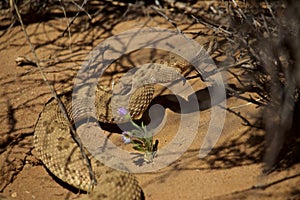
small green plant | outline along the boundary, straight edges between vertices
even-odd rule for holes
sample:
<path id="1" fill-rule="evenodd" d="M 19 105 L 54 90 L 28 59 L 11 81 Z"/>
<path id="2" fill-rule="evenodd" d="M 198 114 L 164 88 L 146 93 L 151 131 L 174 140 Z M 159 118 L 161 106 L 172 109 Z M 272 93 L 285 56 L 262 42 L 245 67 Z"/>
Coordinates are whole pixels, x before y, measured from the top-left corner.
<path id="1" fill-rule="evenodd" d="M 119 108 L 118 110 L 118 114 L 123 117 L 129 120 L 130 122 L 136 129 L 129 131 L 124 131 L 122 134 L 121 138 L 124 143 L 127 144 L 131 143 L 132 144 L 134 149 L 143 153 L 144 155 L 144 161 L 148 163 L 152 162 L 157 152 L 158 140 L 155 141 L 155 144 L 153 144 L 153 134 L 152 130 L 148 131 L 146 126 L 145 126 L 142 121 L 141 127 L 137 124 L 131 119 L 130 114 L 127 109 L 123 108 Z"/>

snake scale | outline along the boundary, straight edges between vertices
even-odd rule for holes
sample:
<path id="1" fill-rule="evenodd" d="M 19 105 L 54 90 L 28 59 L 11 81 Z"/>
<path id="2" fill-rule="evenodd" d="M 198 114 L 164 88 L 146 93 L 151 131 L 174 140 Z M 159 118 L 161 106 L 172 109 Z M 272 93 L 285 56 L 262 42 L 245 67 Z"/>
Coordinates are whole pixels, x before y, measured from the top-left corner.
<path id="1" fill-rule="evenodd" d="M 127 172 L 122 172 L 108 167 L 94 158 L 85 150 L 90 162 L 97 181 L 97 185 L 91 188 L 91 183 L 88 166 L 85 163 L 79 147 L 71 135 L 69 124 L 67 119 L 61 110 L 56 99 L 52 98 L 46 104 L 38 119 L 35 129 L 34 139 L 34 143 L 38 158 L 39 158 L 50 172 L 64 182 L 78 189 L 89 192 L 89 199 L 122 200 L 126 199 L 130 200 L 137 199 L 142 199 L 142 191 L 134 175 Z M 124 119 L 118 119 L 113 115 L 111 107 L 111 101 L 113 94 L 117 93 L 121 98 L 120 102 L 121 106 L 124 99 L 129 99 L 129 105 L 128 109 L 132 119 L 139 119 L 150 103 L 153 97 L 155 83 L 164 83 L 176 80 L 181 77 L 179 68 L 163 65 L 155 65 L 154 68 L 149 65 L 148 67 L 139 69 L 133 74 L 130 74 L 120 81 L 119 87 L 114 89 L 114 93 L 111 89 L 104 88 L 99 82 L 95 91 L 95 104 L 97 120 L 101 122 L 110 123 L 115 123 L 124 121 Z M 71 124 L 74 123 L 74 113 L 72 110 L 72 90 L 61 94 L 59 96 L 67 111 L 70 118 Z M 121 92 L 125 85 L 131 87 L 129 91 Z M 136 89 L 132 92 L 134 84 Z"/>

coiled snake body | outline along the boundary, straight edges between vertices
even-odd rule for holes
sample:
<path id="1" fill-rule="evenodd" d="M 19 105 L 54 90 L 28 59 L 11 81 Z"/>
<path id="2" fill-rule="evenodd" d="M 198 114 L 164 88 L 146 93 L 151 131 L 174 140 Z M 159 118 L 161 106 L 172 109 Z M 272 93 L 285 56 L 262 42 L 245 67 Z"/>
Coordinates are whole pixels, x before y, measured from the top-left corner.
<path id="1" fill-rule="evenodd" d="M 48 168 L 50 172 L 63 181 L 75 187 L 85 191 L 91 192 L 91 198 L 98 199 L 122 200 L 126 199 L 130 200 L 137 199 L 141 199 L 141 189 L 136 179 L 132 174 L 115 170 L 106 166 L 95 159 L 87 152 L 86 153 L 89 159 L 97 181 L 97 185 L 91 189 L 91 182 L 89 173 L 89 169 L 84 159 L 79 147 L 71 135 L 68 121 L 62 112 L 56 99 L 52 98 L 45 106 L 39 117 L 38 121 L 35 128 L 34 143 L 38 157 L 44 164 Z M 163 65 L 155 65 L 154 68 L 150 66 L 137 70 L 135 74 L 127 77 L 126 81 L 131 80 L 131 86 L 137 83 L 142 83 L 142 86 L 138 86 L 135 90 L 129 93 L 121 94 L 124 98 L 129 98 L 129 111 L 132 119 L 138 119 L 150 103 L 153 97 L 154 92 L 154 88 L 153 84 L 160 83 L 169 82 L 180 78 L 180 74 L 176 68 Z M 97 120 L 102 122 L 115 123 L 123 120 L 115 117 L 111 108 L 111 100 L 113 92 L 104 88 L 98 83 L 95 96 L 95 104 Z M 72 102 L 72 92 L 67 92 L 59 96 L 67 111 L 70 117 L 71 124 L 75 122 L 71 112 Z"/>

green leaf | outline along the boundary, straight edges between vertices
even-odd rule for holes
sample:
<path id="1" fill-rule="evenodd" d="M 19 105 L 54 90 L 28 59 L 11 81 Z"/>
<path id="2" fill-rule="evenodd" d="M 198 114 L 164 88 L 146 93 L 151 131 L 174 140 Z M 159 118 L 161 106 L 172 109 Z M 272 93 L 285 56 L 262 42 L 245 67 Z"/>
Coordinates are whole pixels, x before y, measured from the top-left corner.
<path id="1" fill-rule="evenodd" d="M 135 139 L 132 140 L 134 144 L 139 144 L 144 145 L 144 142 L 138 139 L 133 138 Z"/>
<path id="2" fill-rule="evenodd" d="M 143 129 L 132 120 L 130 120 L 131 124 L 136 127 L 139 131 L 143 132 Z"/>
<path id="3" fill-rule="evenodd" d="M 133 130 L 131 131 L 130 131 L 133 136 L 138 136 L 136 137 L 141 136 L 142 132 L 141 134 L 141 131 L 137 130 Z"/>
<path id="4" fill-rule="evenodd" d="M 143 152 L 145 151 L 143 147 L 139 145 L 135 145 L 137 146 L 133 146 L 133 149 Z"/>

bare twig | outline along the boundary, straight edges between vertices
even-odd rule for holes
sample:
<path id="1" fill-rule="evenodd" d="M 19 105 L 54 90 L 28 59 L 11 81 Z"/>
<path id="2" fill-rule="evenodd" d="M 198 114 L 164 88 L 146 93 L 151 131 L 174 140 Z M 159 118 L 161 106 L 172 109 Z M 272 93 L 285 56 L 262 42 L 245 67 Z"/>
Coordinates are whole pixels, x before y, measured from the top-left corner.
<path id="1" fill-rule="evenodd" d="M 59 1 L 61 5 L 62 10 L 64 14 L 65 18 L 67 22 L 67 26 L 68 34 L 70 42 L 71 45 L 71 37 L 70 26 L 69 18 L 68 20 L 67 16 L 66 11 L 63 4 L 62 0 L 59 0 Z M 62 35 L 64 36 L 64 32 L 65 33 L 64 31 Z M 70 45 L 70 50 L 71 48 L 71 47 Z"/>
<path id="2" fill-rule="evenodd" d="M 63 31 L 62 35 L 64 36 L 64 35 L 68 30 L 69 34 L 69 37 L 71 37 L 70 31 L 70 27 L 74 22 L 77 17 L 78 17 L 80 12 L 77 12 L 76 14 L 68 24 L 67 28 Z M 81 6 L 76 3 L 77 2 L 72 1 L 72 3 L 78 7 L 81 11 L 85 12 L 90 19 L 92 19 L 91 15 L 83 8 L 87 3 L 87 0 L 84 0 L 84 1 Z M 63 9 L 63 11 L 66 18 L 66 13 L 64 7 L 62 7 Z"/>
<path id="3" fill-rule="evenodd" d="M 151 6 L 151 8 L 164 18 L 169 22 L 177 29 L 178 33 L 181 33 L 182 35 L 182 31 L 173 20 L 168 17 L 161 9 L 156 6 Z"/>
<path id="4" fill-rule="evenodd" d="M 34 57 L 35 62 L 41 75 L 44 82 L 47 86 L 51 93 L 58 103 L 60 109 L 67 120 L 69 128 L 70 128 L 72 136 L 80 148 L 81 153 L 83 157 L 86 162 L 89 169 L 89 173 L 91 181 L 91 186 L 95 185 L 96 183 L 95 175 L 93 171 L 89 160 L 83 149 L 83 146 L 81 141 L 70 121 L 71 121 L 67 111 L 64 105 L 58 96 L 53 86 L 49 84 L 49 82 L 41 67 L 39 58 L 38 57 L 32 44 L 28 34 L 23 23 L 20 13 L 16 4 L 13 0 L 11 0 L 19 20 L 28 44 L 29 44 L 31 51 Z"/>
<path id="5" fill-rule="evenodd" d="M 218 27 L 217 27 L 213 24 L 209 23 L 205 21 L 201 20 L 195 16 L 193 15 L 190 16 L 195 19 L 197 23 L 200 23 L 204 25 L 209 28 L 213 29 L 215 32 L 219 32 L 220 31 L 230 36 L 234 35 L 232 34 L 234 33 L 230 33 L 232 32 L 226 30 L 220 26 Z"/>

